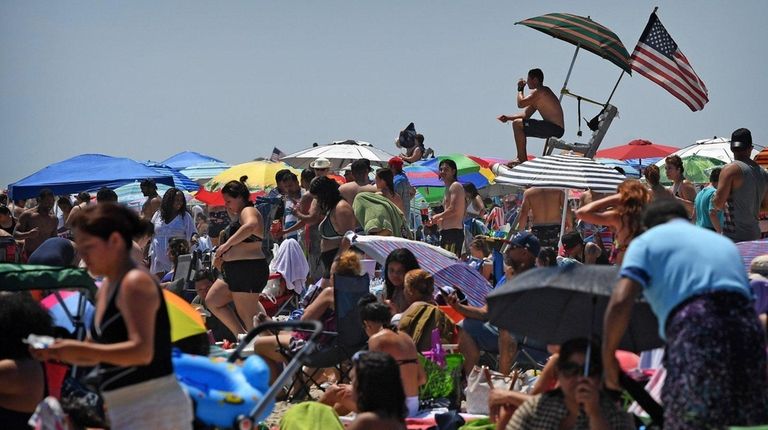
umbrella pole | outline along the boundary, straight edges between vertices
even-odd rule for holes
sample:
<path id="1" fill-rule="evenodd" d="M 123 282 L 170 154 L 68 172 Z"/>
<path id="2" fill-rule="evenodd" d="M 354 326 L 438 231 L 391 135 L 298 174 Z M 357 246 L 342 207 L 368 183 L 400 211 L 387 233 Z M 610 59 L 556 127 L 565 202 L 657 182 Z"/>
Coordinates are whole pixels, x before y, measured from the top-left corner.
<path id="1" fill-rule="evenodd" d="M 597 301 L 597 295 L 593 294 L 592 297 L 591 322 L 590 323 L 590 332 L 588 338 L 588 342 L 587 349 L 585 355 L 585 360 L 584 371 L 583 376 L 588 378 L 591 365 L 592 345 L 592 341 L 594 329 L 594 325 L 595 313 Z"/>
<path id="2" fill-rule="evenodd" d="M 612 91 L 609 96 L 607 101 L 605 102 L 605 106 L 607 106 L 612 98 L 623 76 L 625 72 L 623 69 Z"/>
<path id="3" fill-rule="evenodd" d="M 563 208 L 561 220 L 560 240 L 559 241 L 558 248 L 563 245 L 562 244 L 562 236 L 563 236 L 565 232 L 566 216 L 567 212 L 568 196 L 568 190 L 563 190 L 564 195 Z"/>
<path id="4" fill-rule="evenodd" d="M 576 58 L 580 48 L 580 45 L 577 45 L 566 77 L 559 97 L 559 101 L 562 101 L 563 96 L 567 86 Z"/>

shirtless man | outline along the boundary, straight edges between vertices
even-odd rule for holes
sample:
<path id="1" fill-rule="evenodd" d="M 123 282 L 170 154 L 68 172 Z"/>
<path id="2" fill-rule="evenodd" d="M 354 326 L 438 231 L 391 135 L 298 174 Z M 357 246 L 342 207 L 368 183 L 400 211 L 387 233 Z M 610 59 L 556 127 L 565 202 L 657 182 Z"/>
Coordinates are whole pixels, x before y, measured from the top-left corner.
<path id="1" fill-rule="evenodd" d="M 533 187 L 526 190 L 523 195 L 523 200 L 520 213 L 518 230 L 522 231 L 529 227 L 528 222 L 530 217 L 531 224 L 529 229 L 540 241 L 541 246 L 556 247 L 558 246 L 561 225 L 564 197 L 563 190 Z M 570 211 L 566 215 L 566 231 L 571 230 L 571 222 Z"/>
<path id="2" fill-rule="evenodd" d="M 140 184 L 140 188 L 142 193 L 147 199 L 142 205 L 140 216 L 142 219 L 151 220 L 155 212 L 160 208 L 162 201 L 161 197 L 158 195 L 156 183 L 153 179 L 145 179 Z"/>
<path id="3" fill-rule="evenodd" d="M 54 195 L 50 189 L 42 189 L 39 194 L 37 207 L 28 210 L 22 213 L 18 220 L 14 233 L 14 237 L 18 240 L 24 240 L 24 246 L 22 254 L 25 261 L 46 239 L 57 236 L 57 229 L 58 221 L 56 217 L 51 214 L 54 203 Z"/>
<path id="4" fill-rule="evenodd" d="M 452 159 L 443 159 L 439 165 L 439 177 L 444 182 L 446 190 L 443 203 L 444 211 L 433 216 L 432 223 L 438 224 L 440 228 L 440 246 L 445 249 L 455 253 L 457 257 L 461 258 L 463 244 L 464 244 L 464 226 L 463 222 L 466 210 L 466 204 L 464 188 L 457 180 L 457 165 Z"/>
<path id="5" fill-rule="evenodd" d="M 517 106 L 525 110 L 513 115 L 500 115 L 497 119 L 503 123 L 511 121 L 517 150 L 517 162 L 513 162 L 513 165 L 527 161 L 527 143 L 526 139 L 528 136 L 546 139 L 550 137 L 562 137 L 564 133 L 564 126 L 563 111 L 557 96 L 547 87 L 543 85 L 543 72 L 539 69 L 533 69 L 528 72 L 527 80 L 519 79 L 517 90 Z M 537 110 L 540 114 L 543 120 L 530 119 Z M 531 91 L 529 95 L 525 96 L 524 89 L 527 83 Z"/>
<path id="6" fill-rule="evenodd" d="M 348 203 L 353 204 L 356 195 L 361 192 L 376 192 L 378 191 L 376 186 L 371 184 L 368 176 L 371 169 L 369 159 L 357 159 L 351 165 L 351 173 L 355 182 L 349 182 L 344 184 L 339 187 L 339 191 L 341 195 Z"/>

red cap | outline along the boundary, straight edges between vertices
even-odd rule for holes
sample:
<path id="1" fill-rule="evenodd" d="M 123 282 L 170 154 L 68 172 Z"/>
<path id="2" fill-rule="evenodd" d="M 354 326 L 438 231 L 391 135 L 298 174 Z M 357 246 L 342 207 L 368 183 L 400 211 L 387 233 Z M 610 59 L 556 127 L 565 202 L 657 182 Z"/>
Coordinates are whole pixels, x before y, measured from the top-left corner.
<path id="1" fill-rule="evenodd" d="M 388 164 L 393 166 L 402 167 L 403 165 L 403 161 L 400 157 L 396 156 L 389 159 Z"/>

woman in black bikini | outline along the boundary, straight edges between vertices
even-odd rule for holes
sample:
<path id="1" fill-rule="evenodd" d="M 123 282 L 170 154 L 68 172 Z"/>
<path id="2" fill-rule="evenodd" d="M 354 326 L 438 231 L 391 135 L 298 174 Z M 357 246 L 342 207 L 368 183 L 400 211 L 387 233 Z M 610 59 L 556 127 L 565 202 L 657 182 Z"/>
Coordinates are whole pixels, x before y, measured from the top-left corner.
<path id="1" fill-rule="evenodd" d="M 330 268 L 339 250 L 342 238 L 347 231 L 354 230 L 357 222 L 351 205 L 342 198 L 339 192 L 339 185 L 332 179 L 325 177 L 317 177 L 310 184 L 310 193 L 316 198 L 320 212 L 326 215 L 318 226 L 321 237 L 321 260 L 324 266 L 323 279 L 326 284 L 330 278 Z"/>
<path id="2" fill-rule="evenodd" d="M 266 312 L 259 301 L 260 295 L 267 282 L 269 274 L 268 264 L 262 249 L 264 226 L 262 216 L 250 201 L 250 192 L 245 182 L 248 178 L 244 176 L 238 181 L 230 181 L 221 189 L 227 211 L 232 221 L 225 231 L 226 240 L 216 249 L 214 264 L 222 273 L 222 278 L 215 280 L 206 297 L 206 304 L 211 312 L 235 335 L 249 331 L 254 328 L 254 316 Z M 236 312 L 228 305 L 234 301 Z"/>
<path id="3" fill-rule="evenodd" d="M 156 279 L 145 270 L 137 268 L 130 254 L 133 238 L 146 232 L 150 225 L 129 209 L 112 203 L 104 203 L 85 208 L 74 217 L 72 225 L 78 250 L 91 273 L 105 277 L 104 283 L 97 293 L 95 314 L 89 341 L 59 340 L 47 348 L 30 350 L 37 360 L 56 360 L 78 365 L 92 366 L 98 364 L 101 378 L 99 389 L 104 399 L 111 428 L 115 430 L 131 428 L 174 429 L 192 428 L 193 413 L 190 400 L 184 392 L 175 377 L 171 360 L 170 321 L 161 289 Z"/>

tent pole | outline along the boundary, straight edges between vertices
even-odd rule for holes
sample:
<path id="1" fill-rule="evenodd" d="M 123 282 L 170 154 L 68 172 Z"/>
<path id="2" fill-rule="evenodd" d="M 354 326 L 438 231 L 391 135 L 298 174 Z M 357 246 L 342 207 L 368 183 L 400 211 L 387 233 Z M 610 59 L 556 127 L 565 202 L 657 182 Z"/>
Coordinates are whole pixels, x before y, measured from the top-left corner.
<path id="1" fill-rule="evenodd" d="M 625 72 L 623 69 L 612 91 L 609 96 L 607 101 L 605 103 L 606 107 L 608 105 L 614 94 Z"/>
<path id="2" fill-rule="evenodd" d="M 562 236 L 564 235 L 565 231 L 566 218 L 568 199 L 568 191 L 569 190 L 566 189 L 562 190 L 564 194 L 564 198 L 562 215 L 561 224 L 560 237 L 558 247 L 562 246 Z"/>
<path id="3" fill-rule="evenodd" d="M 578 53 L 581 45 L 577 45 L 566 77 L 559 97 L 559 101 L 562 101 L 564 91 L 567 87 L 568 82 Z"/>

